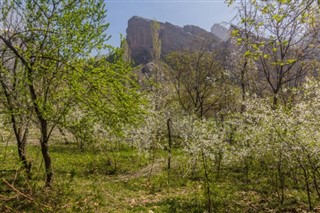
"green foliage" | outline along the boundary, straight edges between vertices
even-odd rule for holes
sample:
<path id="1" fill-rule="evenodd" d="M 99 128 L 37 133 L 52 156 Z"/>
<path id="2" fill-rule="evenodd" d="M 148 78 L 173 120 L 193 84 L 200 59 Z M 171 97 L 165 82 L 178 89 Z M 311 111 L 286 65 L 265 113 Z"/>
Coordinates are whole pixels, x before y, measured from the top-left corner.
<path id="1" fill-rule="evenodd" d="M 137 125 L 140 121 L 143 112 L 142 107 L 145 102 L 142 97 L 142 95 L 139 91 L 139 87 L 136 82 L 136 78 L 133 74 L 132 69 L 129 64 L 122 59 L 122 51 L 120 49 L 113 51 L 113 62 L 109 62 L 103 58 L 99 59 L 81 60 L 75 62 L 75 66 L 68 80 L 70 87 L 70 95 L 74 98 L 76 103 L 70 113 L 66 119 L 66 126 L 73 132 L 83 131 L 78 128 L 82 128 L 86 131 L 94 132 L 94 134 L 84 133 L 84 135 L 89 135 L 98 136 L 99 132 L 105 132 L 110 134 L 121 135 L 124 129 L 131 125 Z"/>
<path id="2" fill-rule="evenodd" d="M 262 88 L 269 87 L 269 93 L 274 96 L 274 106 L 278 105 L 279 94 L 284 89 L 298 86 L 302 81 L 303 77 L 307 76 L 311 69 L 306 65 L 306 61 L 314 60 L 316 57 L 314 54 L 318 46 L 319 31 L 316 26 L 316 22 L 318 11 L 314 0 L 305 0 L 307 1 L 293 0 L 251 1 L 242 0 L 236 3 L 232 1 L 238 10 L 237 18 L 239 23 L 232 35 L 243 50 L 245 59 L 250 58 L 255 61 L 255 65 L 264 77 L 267 85 L 263 85 Z M 287 95 L 280 97 L 287 102 Z M 259 94 L 263 91 L 255 91 Z"/>
<path id="3" fill-rule="evenodd" d="M 113 61 L 108 61 L 104 58 L 92 58 L 92 55 L 107 47 L 106 42 L 108 38 L 105 33 L 109 25 L 106 21 L 106 8 L 103 0 L 77 1 L 38 1 L 27 0 L 23 1 L 5 1 L 0 4 L 1 13 L 0 18 L 0 26 L 6 30 L 0 32 L 0 38 L 4 44 L 2 61 L 6 61 L 8 57 L 10 63 L 0 65 L 1 72 L 6 74 L 6 78 L 11 80 L 9 84 L 4 85 L 8 80 L 2 80 L 2 87 L 9 103 L 16 101 L 23 101 L 28 119 L 32 120 L 34 125 L 39 128 L 41 146 L 47 173 L 47 185 L 50 184 L 53 171 L 48 150 L 48 143 L 52 133 L 57 125 L 69 129 L 80 143 L 82 148 L 84 142 L 94 141 L 96 126 L 112 135 L 120 135 L 125 127 L 139 122 L 139 116 L 142 112 L 141 107 L 142 99 L 129 64 L 123 60 L 123 50 L 119 49 L 109 50 Z M 7 103 L 11 116 L 15 115 L 16 108 L 22 107 Z M 19 90 L 14 87 L 17 83 L 22 86 Z M 11 65 L 13 60 L 16 64 L 13 68 Z M 13 90 L 7 89 L 13 85 Z M 12 124 L 16 123 L 12 117 Z M 19 125 L 16 129 L 20 129 Z"/>
<path id="4" fill-rule="evenodd" d="M 183 51 L 185 52 L 175 52 L 171 53 L 167 56 L 166 61 L 169 65 L 171 69 L 169 69 L 168 74 L 170 80 L 174 86 L 176 98 L 183 110 L 191 114 L 196 113 L 199 117 L 203 117 L 215 115 L 219 112 L 223 111 L 227 112 L 236 106 L 236 94 L 237 92 L 230 77 L 227 72 L 222 66 L 222 62 L 218 60 L 216 55 L 210 52 L 202 51 L 189 52 Z"/>
<path id="5" fill-rule="evenodd" d="M 0 50 L 7 54 L 0 62 L 1 106 L 5 108 L 5 114 L 1 116 L 0 165 L 0 212 L 139 212 L 143 211 L 162 212 L 272 212 L 316 211 L 319 207 L 320 187 L 319 157 L 320 85 L 318 81 L 306 79 L 300 87 L 291 88 L 285 86 L 299 69 L 309 69 L 299 55 L 307 56 L 294 43 L 297 35 L 287 34 L 287 25 L 301 23 L 305 26 L 312 26 L 316 23 L 313 5 L 308 1 L 279 0 L 246 2 L 257 13 L 247 14 L 239 20 L 247 27 L 244 33 L 240 27 L 232 32 L 237 42 L 245 47 L 243 61 L 245 66 L 234 65 L 235 69 L 243 69 L 240 83 L 258 79 L 248 75 L 262 68 L 266 77 L 276 74 L 276 78 L 266 78 L 276 97 L 287 98 L 286 104 L 272 104 L 269 96 L 262 95 L 250 84 L 243 91 L 243 103 L 239 103 L 239 87 L 228 67 L 217 56 L 205 51 L 171 53 L 167 58 L 170 68 L 160 61 L 159 23 L 153 22 L 152 29 L 154 50 L 153 55 L 157 66 L 154 76 L 147 80 L 153 81 L 145 91 L 138 85 L 128 60 L 129 54 L 125 49 L 110 49 L 107 57 L 92 57 L 93 53 L 105 47 L 106 37 L 105 9 L 103 0 L 77 1 L 26 1 L 1 1 L 0 23 L 9 29 L 0 33 L 4 48 Z M 42 151 L 36 146 L 26 146 L 33 167 L 31 181 L 21 171 L 21 160 L 17 159 L 10 138 L 10 131 L 7 124 L 15 115 L 18 122 L 16 127 L 30 129 L 29 139 L 41 137 Z M 57 181 L 50 188 L 43 188 L 43 175 L 52 175 L 54 169 Z M 41 154 L 48 154 L 48 140 L 56 136 L 50 148 L 53 166 L 48 165 L 48 158 L 41 159 Z M 65 131 L 67 139 L 74 137 L 77 147 L 71 139 L 69 144 L 60 145 L 62 131 L 57 132 L 57 126 Z M 19 25 L 10 22 L 11 15 L 16 15 Z M 314 62 L 309 65 L 318 70 L 318 64 Z M 279 35 L 272 35 L 274 25 Z M 288 48 L 288 54 L 283 54 L 284 48 Z"/>

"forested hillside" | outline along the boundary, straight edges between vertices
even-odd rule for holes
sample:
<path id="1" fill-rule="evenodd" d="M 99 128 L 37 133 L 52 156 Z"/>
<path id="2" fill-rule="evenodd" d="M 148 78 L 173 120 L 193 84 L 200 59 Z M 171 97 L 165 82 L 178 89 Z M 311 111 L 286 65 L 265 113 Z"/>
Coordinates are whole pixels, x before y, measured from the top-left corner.
<path id="1" fill-rule="evenodd" d="M 192 25 L 181 27 L 135 16 L 128 20 L 127 37 L 122 40 L 120 49 L 109 45 L 108 3 L 102 0 L 79 1 L 69 0 L 54 1 L 14 0 L 0 1 L 0 208 L 0 212 L 282 212 L 320 212 L 320 50 L 320 2 L 315 0 L 253 0 L 225 1 L 238 11 L 228 28 L 215 24 L 211 33 Z"/>

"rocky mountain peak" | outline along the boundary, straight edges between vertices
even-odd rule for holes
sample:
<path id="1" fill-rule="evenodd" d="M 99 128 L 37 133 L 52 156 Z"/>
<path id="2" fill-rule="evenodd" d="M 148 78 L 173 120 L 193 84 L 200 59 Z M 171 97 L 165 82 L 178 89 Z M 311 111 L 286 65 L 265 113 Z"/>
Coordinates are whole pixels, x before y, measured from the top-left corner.
<path id="1" fill-rule="evenodd" d="M 212 33 L 205 30 L 197 26 L 187 25 L 183 27 L 177 26 L 168 22 L 163 23 L 159 22 L 160 26 L 159 35 L 159 39 L 161 42 L 161 57 L 165 57 L 169 53 L 173 51 L 188 50 L 197 50 L 202 49 L 209 50 L 213 50 L 215 46 L 219 44 L 222 40 Z M 152 20 L 136 16 L 134 16 L 128 21 L 127 36 L 127 42 L 133 59 L 136 64 L 146 64 L 153 60 L 152 55 L 153 50 L 152 27 Z"/>

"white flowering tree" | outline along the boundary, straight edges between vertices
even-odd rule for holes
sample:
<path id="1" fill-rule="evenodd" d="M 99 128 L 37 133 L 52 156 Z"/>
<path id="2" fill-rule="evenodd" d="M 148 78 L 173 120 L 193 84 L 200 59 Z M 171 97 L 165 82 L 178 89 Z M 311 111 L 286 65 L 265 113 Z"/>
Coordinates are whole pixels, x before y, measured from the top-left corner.
<path id="1" fill-rule="evenodd" d="M 305 189 L 309 204 L 310 210 L 312 207 L 312 194 L 320 195 L 318 185 L 319 177 L 319 166 L 320 160 L 319 155 L 320 145 L 319 136 L 320 118 L 319 109 L 320 105 L 319 94 L 320 88 L 319 82 L 308 80 L 300 90 L 295 90 L 299 99 L 297 104 L 288 108 L 283 106 L 273 109 L 270 100 L 254 98 L 246 102 L 246 111 L 228 121 L 230 125 L 238 124 L 236 130 L 233 134 L 233 141 L 234 153 L 232 153 L 233 163 L 230 165 L 243 167 L 246 183 L 248 184 L 255 179 L 255 185 L 264 184 L 263 180 L 267 179 L 271 189 L 270 193 L 276 193 L 280 203 L 283 204 L 286 196 L 286 190 L 294 185 Z"/>

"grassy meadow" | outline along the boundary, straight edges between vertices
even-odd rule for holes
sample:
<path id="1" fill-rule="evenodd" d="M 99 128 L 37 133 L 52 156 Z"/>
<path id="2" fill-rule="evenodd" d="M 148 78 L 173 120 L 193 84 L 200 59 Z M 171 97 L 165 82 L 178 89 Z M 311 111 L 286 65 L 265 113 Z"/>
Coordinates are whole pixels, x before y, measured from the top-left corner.
<path id="1" fill-rule="evenodd" d="M 1 165 L 0 194 L 0 212 L 6 212 L 206 212 L 206 183 L 201 165 L 194 165 L 189 161 L 187 156 L 177 148 L 173 150 L 170 173 L 167 168 L 167 159 L 168 155 L 166 151 L 156 150 L 152 152 L 143 152 L 125 144 L 110 144 L 106 147 L 102 148 L 87 147 L 82 151 L 74 144 L 67 144 L 56 142 L 50 148 L 54 169 L 55 181 L 51 189 L 44 188 L 44 170 L 39 145 L 30 145 L 27 150 L 29 158 L 33 164 L 32 171 L 32 180 L 27 180 L 16 154 L 16 147 L 12 144 L 6 145 L 1 143 L 0 156 Z M 288 189 L 285 203 L 280 206 L 276 194 L 270 195 L 270 190 L 264 180 L 257 180 L 257 183 L 247 183 L 242 177 L 242 171 L 234 169 L 232 171 L 225 168 L 220 178 L 210 177 L 211 203 L 214 212 L 304 212 L 308 209 L 307 200 L 307 195 L 298 189 Z"/>

